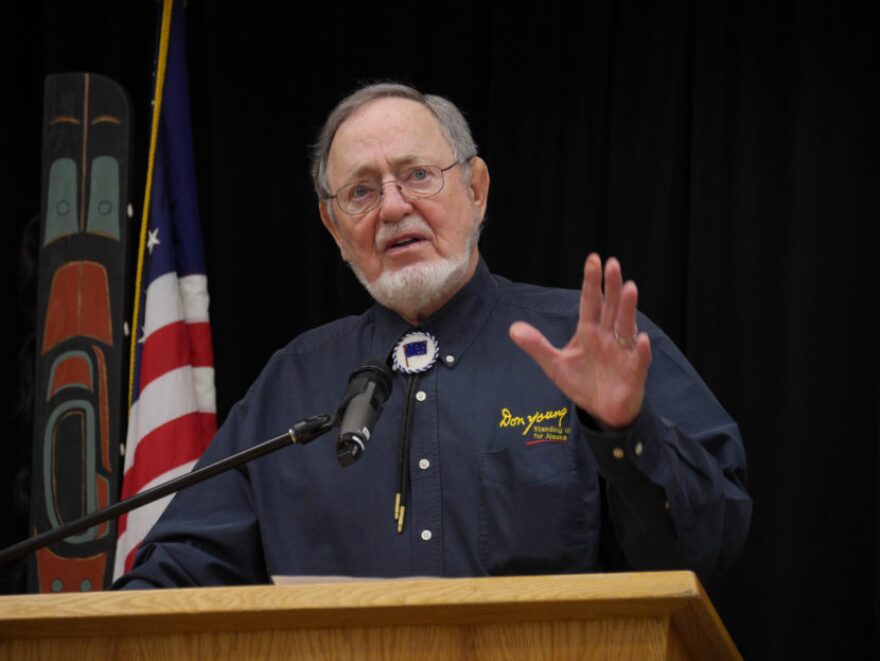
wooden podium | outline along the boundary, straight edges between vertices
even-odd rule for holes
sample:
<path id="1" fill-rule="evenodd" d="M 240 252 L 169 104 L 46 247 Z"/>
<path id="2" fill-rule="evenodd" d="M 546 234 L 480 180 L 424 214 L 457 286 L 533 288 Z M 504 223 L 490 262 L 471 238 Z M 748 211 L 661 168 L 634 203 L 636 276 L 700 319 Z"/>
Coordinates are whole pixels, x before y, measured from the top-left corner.
<path id="1" fill-rule="evenodd" d="M 268 586 L 0 596 L 0 659 L 160 659 L 376 659 L 638 659 L 737 659 L 741 657 L 694 574 L 685 572 L 449 579 L 371 580 Z"/>

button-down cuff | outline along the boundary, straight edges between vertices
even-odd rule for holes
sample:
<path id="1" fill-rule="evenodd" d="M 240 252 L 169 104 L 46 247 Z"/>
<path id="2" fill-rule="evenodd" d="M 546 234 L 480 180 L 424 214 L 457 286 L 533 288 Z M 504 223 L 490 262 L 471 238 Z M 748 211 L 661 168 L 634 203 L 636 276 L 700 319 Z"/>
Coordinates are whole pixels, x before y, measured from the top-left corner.
<path id="1" fill-rule="evenodd" d="M 662 448 L 661 437 L 653 426 L 659 423 L 646 399 L 639 415 L 633 423 L 626 429 L 610 431 L 601 430 L 593 417 L 581 409 L 577 409 L 578 417 L 584 429 L 586 438 L 592 450 L 603 478 L 611 484 L 624 484 L 642 481 L 649 479 L 662 463 L 660 455 Z"/>

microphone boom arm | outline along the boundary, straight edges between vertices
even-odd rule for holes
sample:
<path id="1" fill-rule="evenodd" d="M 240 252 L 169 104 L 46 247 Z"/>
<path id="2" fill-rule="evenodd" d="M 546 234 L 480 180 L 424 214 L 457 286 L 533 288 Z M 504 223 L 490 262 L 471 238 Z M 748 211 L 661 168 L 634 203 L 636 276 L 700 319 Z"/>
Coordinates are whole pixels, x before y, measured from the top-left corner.
<path id="1" fill-rule="evenodd" d="M 168 495 L 282 448 L 289 443 L 296 445 L 305 445 L 330 430 L 334 425 L 335 419 L 327 414 L 307 418 L 295 424 L 287 433 L 266 441 L 212 464 L 186 474 L 121 501 L 74 521 L 22 541 L 0 552 L 0 567 L 33 551 L 56 542 Z"/>

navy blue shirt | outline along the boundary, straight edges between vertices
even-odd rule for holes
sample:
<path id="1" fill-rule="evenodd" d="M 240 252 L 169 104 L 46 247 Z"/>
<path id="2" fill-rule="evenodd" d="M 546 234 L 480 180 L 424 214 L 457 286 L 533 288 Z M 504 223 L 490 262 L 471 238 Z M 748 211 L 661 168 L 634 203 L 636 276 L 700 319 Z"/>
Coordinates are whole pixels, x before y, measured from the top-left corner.
<path id="1" fill-rule="evenodd" d="M 744 488 L 745 458 L 737 427 L 673 343 L 647 318 L 639 315 L 639 329 L 649 333 L 653 353 L 643 409 L 629 430 L 604 433 L 544 376 L 540 368 L 509 339 L 508 328 L 517 319 L 536 325 L 557 347 L 567 343 L 577 325 L 579 292 L 514 283 L 490 273 L 482 260 L 472 280 L 445 306 L 419 327 L 437 338 L 441 359 L 419 378 L 412 403 L 410 477 L 404 532 L 398 534 L 393 511 L 398 482 L 401 433 L 407 377 L 395 372 L 393 389 L 363 457 L 349 468 L 338 465 L 332 433 L 306 446 L 286 448 L 177 494 L 141 547 L 133 570 L 117 582 L 116 588 L 264 583 L 273 575 L 426 576 L 469 576 L 685 568 L 696 570 L 705 582 L 726 569 L 740 551 L 748 528 L 752 504 Z M 235 406 L 199 463 L 201 467 L 287 430 L 296 420 L 336 410 L 352 369 L 372 358 L 385 359 L 401 336 L 412 329 L 403 318 L 377 304 L 361 316 L 345 318 L 305 333 L 275 355 L 242 401 Z"/>

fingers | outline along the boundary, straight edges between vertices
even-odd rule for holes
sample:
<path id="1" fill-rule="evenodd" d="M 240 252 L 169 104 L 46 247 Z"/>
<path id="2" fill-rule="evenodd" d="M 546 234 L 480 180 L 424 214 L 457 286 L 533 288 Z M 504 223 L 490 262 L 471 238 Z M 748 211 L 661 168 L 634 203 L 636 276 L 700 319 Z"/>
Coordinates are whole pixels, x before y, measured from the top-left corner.
<path id="1" fill-rule="evenodd" d="M 602 259 L 595 253 L 591 253 L 585 261 L 580 305 L 577 337 L 582 337 L 586 326 L 597 325 L 606 333 L 613 334 L 621 345 L 632 350 L 637 344 L 637 315 L 638 289 L 633 281 L 623 282 L 620 264 L 613 256 L 606 262 L 604 270 L 604 297 Z M 550 362 L 559 356 L 559 351 L 550 344 L 538 330 L 524 322 L 517 322 L 510 327 L 510 335 L 514 342 L 547 371 Z"/>
<path id="2" fill-rule="evenodd" d="M 542 369 L 548 377 L 553 378 L 553 364 L 560 352 L 546 338 L 541 332 L 526 322 L 519 321 L 512 324 L 509 330 L 509 334 L 514 343 L 535 361 Z"/>
<path id="3" fill-rule="evenodd" d="M 634 281 L 623 282 L 620 264 L 614 257 L 608 259 L 604 271 L 604 298 L 601 297 L 601 288 L 598 297 L 594 296 L 595 279 L 601 268 L 601 261 L 597 255 L 591 253 L 585 268 L 584 287 L 581 304 L 581 322 L 597 322 L 600 327 L 607 332 L 612 332 L 621 344 L 630 347 L 634 345 L 637 332 L 637 313 L 638 291 Z"/>
<path id="4" fill-rule="evenodd" d="M 598 323 L 602 307 L 602 265 L 600 257 L 595 253 L 591 253 L 585 262 L 580 305 L 580 324 L 593 323 Z"/>
<path id="5" fill-rule="evenodd" d="M 599 326 L 609 332 L 614 331 L 621 294 L 622 284 L 622 276 L 619 262 L 613 257 L 607 260 L 605 267 L 605 294 L 599 319 Z"/>
<path id="6" fill-rule="evenodd" d="M 629 343 L 635 342 L 635 338 L 638 331 L 636 314 L 638 297 L 638 293 L 637 288 L 634 282 L 629 281 L 623 285 L 618 306 L 617 314 L 613 328 L 615 335 L 619 338 Z"/>
<path id="7" fill-rule="evenodd" d="M 647 333 L 643 332 L 637 335 L 635 347 L 637 353 L 638 353 L 643 372 L 646 376 L 647 371 L 652 359 L 651 345 L 649 337 Z"/>

